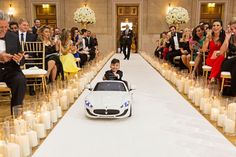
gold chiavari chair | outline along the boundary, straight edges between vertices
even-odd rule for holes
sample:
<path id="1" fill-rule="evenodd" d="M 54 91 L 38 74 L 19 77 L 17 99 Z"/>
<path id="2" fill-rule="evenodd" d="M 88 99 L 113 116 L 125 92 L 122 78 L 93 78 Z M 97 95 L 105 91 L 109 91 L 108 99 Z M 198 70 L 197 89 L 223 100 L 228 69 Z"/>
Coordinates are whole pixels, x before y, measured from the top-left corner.
<path id="1" fill-rule="evenodd" d="M 5 82 L 0 82 L 0 90 L 1 96 L 8 96 L 9 94 L 9 99 L 5 99 L 1 98 L 1 101 L 6 101 L 10 100 L 11 96 L 11 92 L 10 88 L 8 88 Z"/>
<path id="2" fill-rule="evenodd" d="M 34 86 L 35 89 L 35 86 L 42 86 L 43 93 L 47 92 L 46 91 L 46 78 L 47 72 L 45 69 L 45 45 L 41 42 L 23 42 L 22 45 L 22 51 L 26 52 L 25 53 L 25 60 L 24 69 L 22 70 L 24 74 L 27 79 L 27 85 L 30 86 Z"/>

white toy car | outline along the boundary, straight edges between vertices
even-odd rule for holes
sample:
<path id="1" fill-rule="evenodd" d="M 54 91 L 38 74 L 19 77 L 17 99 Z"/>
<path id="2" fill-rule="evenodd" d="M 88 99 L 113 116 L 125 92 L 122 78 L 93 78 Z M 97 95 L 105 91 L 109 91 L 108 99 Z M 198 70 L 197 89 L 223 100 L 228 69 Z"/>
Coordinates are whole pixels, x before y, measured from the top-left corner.
<path id="1" fill-rule="evenodd" d="M 85 98 L 85 103 L 86 115 L 91 118 L 121 118 L 130 117 L 132 114 L 132 102 L 133 100 L 131 91 L 132 89 L 129 90 L 125 83 L 121 81 L 107 80 L 106 81 L 102 81 L 97 83 L 94 88 L 91 88 L 91 86 L 87 87 L 91 91 L 89 95 Z"/>

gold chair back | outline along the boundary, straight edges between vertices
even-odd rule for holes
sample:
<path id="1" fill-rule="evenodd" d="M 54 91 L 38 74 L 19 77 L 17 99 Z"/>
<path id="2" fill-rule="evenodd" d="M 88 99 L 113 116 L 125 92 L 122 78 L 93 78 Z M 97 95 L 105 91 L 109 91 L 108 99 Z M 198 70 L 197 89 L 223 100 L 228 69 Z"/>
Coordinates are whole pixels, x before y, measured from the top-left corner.
<path id="1" fill-rule="evenodd" d="M 31 67 L 36 66 L 41 69 L 45 69 L 45 45 L 41 42 L 22 42 L 22 51 L 26 52 L 25 53 L 25 60 L 24 69 Z"/>

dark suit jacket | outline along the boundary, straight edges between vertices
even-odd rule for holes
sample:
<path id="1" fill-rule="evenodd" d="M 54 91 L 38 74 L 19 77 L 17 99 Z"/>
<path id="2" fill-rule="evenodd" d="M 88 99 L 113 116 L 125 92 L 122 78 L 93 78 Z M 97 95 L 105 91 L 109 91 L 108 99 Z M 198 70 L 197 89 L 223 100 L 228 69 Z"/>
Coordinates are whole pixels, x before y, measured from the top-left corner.
<path id="1" fill-rule="evenodd" d="M 111 70 L 107 70 L 109 71 L 106 71 L 104 76 L 106 80 L 122 80 L 123 74 L 123 72 L 119 70 L 118 69 L 117 73 L 119 76 L 119 78 L 115 76 L 113 72 Z"/>
<path id="2" fill-rule="evenodd" d="M 37 34 L 37 28 L 36 30 L 35 26 L 32 27 L 32 32 L 33 34 Z"/>
<path id="3" fill-rule="evenodd" d="M 124 43 L 131 44 L 132 44 L 133 32 L 133 31 L 129 29 L 127 36 L 125 33 L 126 31 L 125 29 L 122 33 L 122 36 Z"/>
<path id="4" fill-rule="evenodd" d="M 92 50 L 95 50 L 95 42 L 93 38 L 94 37 L 90 37 L 90 43 L 89 40 L 86 36 L 85 41 L 85 43 L 86 47 L 87 47 Z"/>
<path id="5" fill-rule="evenodd" d="M 171 50 L 176 50 L 175 47 L 174 38 L 173 37 L 175 36 L 172 36 L 169 41 L 170 41 L 169 46 L 173 49 Z M 182 34 L 178 32 L 177 33 L 178 43 L 182 37 Z"/>
<path id="6" fill-rule="evenodd" d="M 19 40 L 18 35 L 16 35 L 16 33 L 8 31 L 6 34 L 4 40 L 5 38 L 6 48 L 6 53 L 8 53 L 12 55 L 16 54 L 20 52 L 21 52 L 21 46 Z M 9 62 L 4 64 L 4 66 L 15 66 L 19 67 L 19 66 L 16 62 L 12 60 L 12 61 Z"/>

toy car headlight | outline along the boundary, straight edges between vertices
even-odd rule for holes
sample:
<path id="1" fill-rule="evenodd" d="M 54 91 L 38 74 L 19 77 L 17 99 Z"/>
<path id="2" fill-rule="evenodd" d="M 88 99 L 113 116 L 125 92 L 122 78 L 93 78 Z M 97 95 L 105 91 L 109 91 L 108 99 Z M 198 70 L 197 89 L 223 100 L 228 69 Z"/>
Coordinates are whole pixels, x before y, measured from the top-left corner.
<path id="1" fill-rule="evenodd" d="M 88 107 L 92 108 L 93 107 L 91 103 L 87 100 L 85 100 L 85 105 Z"/>
<path id="2" fill-rule="evenodd" d="M 121 108 L 126 107 L 130 106 L 129 105 L 129 101 L 125 102 L 122 106 L 121 104 Z"/>

